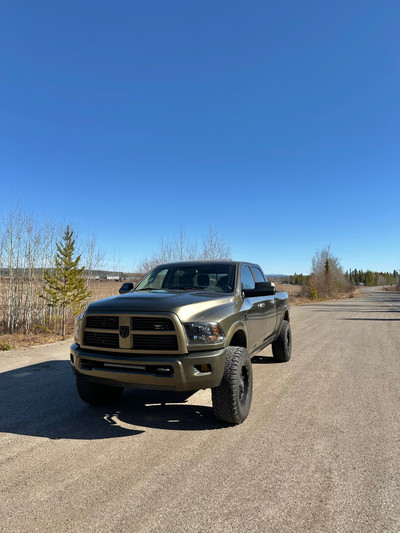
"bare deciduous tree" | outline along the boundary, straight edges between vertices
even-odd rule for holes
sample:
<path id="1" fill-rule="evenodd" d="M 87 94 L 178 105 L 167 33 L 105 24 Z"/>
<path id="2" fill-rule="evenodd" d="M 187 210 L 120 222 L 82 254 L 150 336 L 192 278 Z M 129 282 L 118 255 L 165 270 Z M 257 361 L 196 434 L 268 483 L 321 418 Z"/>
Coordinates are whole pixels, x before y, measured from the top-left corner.
<path id="1" fill-rule="evenodd" d="M 229 245 L 222 236 L 219 231 L 219 229 L 212 225 L 210 225 L 207 233 L 203 239 L 203 245 L 202 258 L 207 259 L 229 259 L 231 254 Z"/>
<path id="2" fill-rule="evenodd" d="M 96 296 L 98 296 L 100 279 L 99 271 L 105 268 L 105 253 L 97 247 L 97 236 L 93 233 L 86 241 L 84 244 L 81 256 L 82 256 L 82 261 L 85 266 L 85 272 L 86 286 L 87 290 L 92 292 Z"/>
<path id="3" fill-rule="evenodd" d="M 140 262 L 138 268 L 139 272 L 144 273 L 149 271 L 159 264 L 175 261 L 181 261 L 199 259 L 220 259 L 229 258 L 230 254 L 230 247 L 222 236 L 217 228 L 210 226 L 207 234 L 203 239 L 203 246 L 201 252 L 196 242 L 189 239 L 181 226 L 180 231 L 169 240 L 161 239 L 159 250 L 153 252 L 151 256 L 143 258 Z"/>
<path id="4" fill-rule="evenodd" d="M 320 298 L 327 298 L 342 291 L 346 287 L 346 282 L 342 267 L 338 258 L 332 255 L 330 248 L 330 245 L 321 250 L 317 250 L 312 260 L 312 272 L 308 281 L 309 290 L 309 294 L 312 294 L 313 299 Z"/>
<path id="5" fill-rule="evenodd" d="M 196 243 L 190 241 L 182 227 L 181 227 L 178 233 L 169 240 L 161 239 L 160 243 L 160 247 L 158 251 L 154 251 L 150 257 L 146 257 L 140 261 L 138 269 L 142 273 L 147 272 L 159 264 L 177 261 L 195 259 L 197 247 Z"/>
<path id="6" fill-rule="evenodd" d="M 57 242 L 61 236 L 62 230 L 61 225 L 44 218 L 38 219 L 32 213 L 28 213 L 19 207 L 15 207 L 0 216 L 0 332 L 9 333 L 20 331 L 27 333 L 33 330 L 54 329 L 61 310 L 55 306 L 49 308 L 40 296 L 44 285 L 44 272 L 55 267 L 54 261 Z M 87 242 L 87 255 L 95 269 L 101 258 L 101 253 L 96 250 L 96 242 L 94 237 Z"/>

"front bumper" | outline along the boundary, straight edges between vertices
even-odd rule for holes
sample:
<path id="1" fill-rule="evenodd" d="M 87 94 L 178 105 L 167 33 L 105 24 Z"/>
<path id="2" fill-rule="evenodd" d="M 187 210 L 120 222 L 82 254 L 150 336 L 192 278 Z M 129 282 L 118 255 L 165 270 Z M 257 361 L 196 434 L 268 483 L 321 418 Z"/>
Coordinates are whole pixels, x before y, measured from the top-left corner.
<path id="1" fill-rule="evenodd" d="M 149 354 L 141 355 L 123 356 L 116 354 L 94 352 L 81 349 L 77 344 L 73 344 L 70 349 L 70 357 L 74 372 L 93 382 L 104 384 L 134 388 L 179 391 L 190 391 L 217 387 L 221 382 L 224 370 L 226 355 L 226 348 L 222 349 L 189 353 L 184 355 L 153 355 Z"/>

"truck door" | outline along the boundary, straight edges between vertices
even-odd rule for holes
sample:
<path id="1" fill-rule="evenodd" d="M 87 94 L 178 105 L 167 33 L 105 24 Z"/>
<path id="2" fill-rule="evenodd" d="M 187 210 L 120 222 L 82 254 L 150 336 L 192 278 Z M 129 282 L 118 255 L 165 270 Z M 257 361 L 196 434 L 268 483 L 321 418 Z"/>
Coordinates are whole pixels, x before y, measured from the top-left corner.
<path id="1" fill-rule="evenodd" d="M 245 297 L 242 306 L 242 311 L 244 311 L 244 320 L 247 332 L 248 350 L 250 354 L 255 350 L 259 342 L 259 309 L 257 305 L 259 298 Z M 241 286 L 242 290 L 250 290 L 255 288 L 255 281 L 249 266 L 242 265 L 241 272 Z"/>
<path id="2" fill-rule="evenodd" d="M 246 296 L 243 301 L 242 307 L 248 338 L 248 350 L 250 354 L 260 349 L 273 334 L 275 329 L 276 318 L 275 301 L 274 296 Z M 255 278 L 249 266 L 243 264 L 241 272 L 241 282 L 242 290 L 250 290 L 255 288 Z"/>
<path id="3" fill-rule="evenodd" d="M 276 316 L 276 304 L 275 295 L 260 297 L 257 305 L 259 310 L 262 344 L 264 344 L 275 332 L 277 317 Z M 265 282 L 266 278 L 262 272 L 258 267 L 252 265 L 251 268 L 256 282 Z"/>

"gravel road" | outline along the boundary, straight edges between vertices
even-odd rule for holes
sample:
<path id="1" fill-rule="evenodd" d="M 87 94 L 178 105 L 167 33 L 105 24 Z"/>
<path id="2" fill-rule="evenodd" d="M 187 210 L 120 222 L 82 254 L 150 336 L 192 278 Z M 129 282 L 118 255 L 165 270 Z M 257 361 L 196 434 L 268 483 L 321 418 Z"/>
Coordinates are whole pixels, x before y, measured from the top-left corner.
<path id="1" fill-rule="evenodd" d="M 400 529 L 400 400 L 400 294 L 363 289 L 363 297 L 292 308 L 293 354 L 289 364 L 273 364 L 269 347 L 253 360 L 255 387 L 251 412 L 246 422 L 238 427 L 225 427 L 213 419 L 209 391 L 201 391 L 178 402 L 169 395 L 151 392 L 125 391 L 119 403 L 112 409 L 85 406 L 76 395 L 69 359 L 68 342 L 0 354 L 0 532 L 173 532 L 299 532 L 398 533 Z"/>

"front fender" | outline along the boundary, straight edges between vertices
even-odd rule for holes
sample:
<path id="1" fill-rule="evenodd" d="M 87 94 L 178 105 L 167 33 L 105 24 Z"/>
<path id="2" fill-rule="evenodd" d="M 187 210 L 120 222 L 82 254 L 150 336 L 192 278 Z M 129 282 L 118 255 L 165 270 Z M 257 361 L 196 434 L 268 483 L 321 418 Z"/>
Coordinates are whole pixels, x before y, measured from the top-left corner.
<path id="1" fill-rule="evenodd" d="M 229 346 L 231 342 L 233 337 L 238 331 L 242 331 L 245 335 L 247 340 L 248 336 L 247 331 L 243 320 L 238 320 L 231 325 L 227 333 L 226 331 L 226 346 Z"/>

